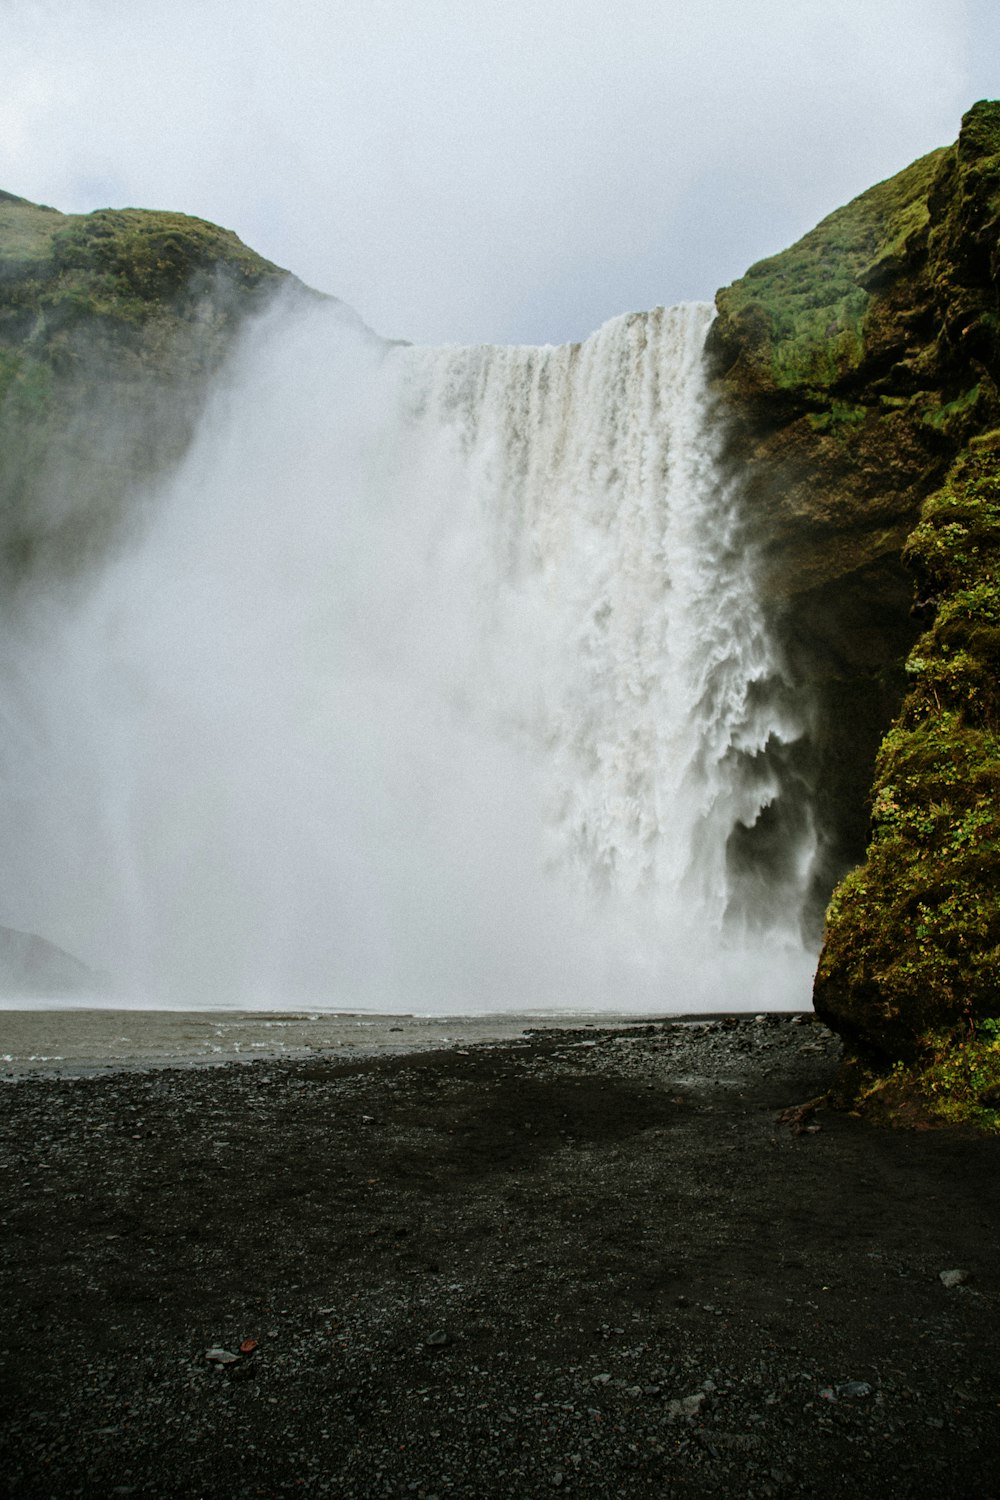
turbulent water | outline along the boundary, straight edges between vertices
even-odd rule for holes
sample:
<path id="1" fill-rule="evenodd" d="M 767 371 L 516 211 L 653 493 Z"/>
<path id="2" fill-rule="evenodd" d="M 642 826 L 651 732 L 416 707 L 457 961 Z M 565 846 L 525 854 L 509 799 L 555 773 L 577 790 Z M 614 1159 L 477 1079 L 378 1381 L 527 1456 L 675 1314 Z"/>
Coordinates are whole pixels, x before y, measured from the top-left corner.
<path id="1" fill-rule="evenodd" d="M 804 1003 L 810 966 L 800 922 L 814 851 L 807 789 L 796 769 L 804 725 L 766 631 L 732 487 L 722 483 L 701 358 L 710 310 L 690 305 L 615 319 L 581 345 L 545 348 L 383 346 L 333 309 L 281 309 L 256 328 L 179 472 L 136 510 L 146 518 L 134 540 L 68 597 L 37 594 L 7 622 L 1 921 L 48 937 L 107 975 L 130 1003 L 303 1005 L 447 1012 L 561 1007 L 666 1010 Z"/>

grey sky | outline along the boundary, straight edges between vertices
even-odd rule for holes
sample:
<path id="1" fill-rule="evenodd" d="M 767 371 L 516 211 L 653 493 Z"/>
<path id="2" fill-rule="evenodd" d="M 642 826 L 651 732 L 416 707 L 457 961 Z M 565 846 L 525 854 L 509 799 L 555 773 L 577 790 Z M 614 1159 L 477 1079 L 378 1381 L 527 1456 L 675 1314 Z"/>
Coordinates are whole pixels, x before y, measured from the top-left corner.
<path id="1" fill-rule="evenodd" d="M 432 341 L 556 341 L 580 337 L 617 312 L 711 294 L 761 256 L 781 249 L 840 203 L 956 134 L 962 111 L 978 97 L 1000 95 L 1000 7 L 990 0 L 615 0 L 139 0 L 0 0 L 4 84 L 0 104 L 0 186 L 69 211 L 131 205 L 189 211 L 234 229 L 254 248 L 349 303 L 385 335 Z"/>

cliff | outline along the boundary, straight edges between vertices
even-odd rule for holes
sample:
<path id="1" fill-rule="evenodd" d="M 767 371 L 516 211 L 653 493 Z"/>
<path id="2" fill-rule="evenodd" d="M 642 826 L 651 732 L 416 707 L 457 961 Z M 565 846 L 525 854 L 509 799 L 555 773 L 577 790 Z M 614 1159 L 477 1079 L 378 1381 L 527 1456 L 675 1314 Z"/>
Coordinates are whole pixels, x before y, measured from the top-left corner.
<path id="1" fill-rule="evenodd" d="M 997 1116 L 978 1102 L 1000 1078 L 994 1018 L 1000 1015 L 997 668 L 1000 664 L 997 497 L 1000 444 L 1000 104 L 982 101 L 965 116 L 957 145 L 932 153 L 832 215 L 791 249 L 758 265 L 720 295 L 711 346 L 717 390 L 732 419 L 729 461 L 747 475 L 748 521 L 792 677 L 814 694 L 816 807 L 826 856 L 819 887 L 864 861 L 838 888 L 830 907 L 816 987 L 816 1008 L 853 1048 L 852 1097 L 889 1098 L 883 1082 L 894 1068 L 896 1111 L 970 1113 L 987 1125 Z"/>
<path id="2" fill-rule="evenodd" d="M 218 370 L 238 328 L 281 287 L 307 291 L 287 273 L 247 249 L 232 233 L 185 215 L 128 209 L 73 216 L 0 192 L 0 575 L 8 586 L 38 566 L 71 571 L 91 554 L 101 555 L 123 517 L 123 503 L 138 481 L 163 472 L 184 452 L 211 376 Z"/>

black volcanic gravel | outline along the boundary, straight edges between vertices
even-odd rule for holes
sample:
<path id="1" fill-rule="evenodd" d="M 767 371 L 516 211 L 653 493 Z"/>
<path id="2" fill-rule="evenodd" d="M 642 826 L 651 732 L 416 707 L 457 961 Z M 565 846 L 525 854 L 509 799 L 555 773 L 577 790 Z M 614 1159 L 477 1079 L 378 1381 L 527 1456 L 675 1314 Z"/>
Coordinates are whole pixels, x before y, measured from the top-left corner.
<path id="1" fill-rule="evenodd" d="M 794 1135 L 776 1114 L 826 1088 L 838 1057 L 835 1039 L 808 1019 L 775 1018 L 533 1033 L 527 1041 L 357 1062 L 331 1058 L 9 1083 L 0 1089 L 1 1488 L 13 1497 L 169 1496 L 502 1497 L 776 1497 L 993 1500 L 1000 1496 L 1000 1143 L 950 1132 L 890 1134 L 821 1109 L 814 1132 Z M 236 1355 L 231 1365 L 208 1361 L 209 1349 Z"/>

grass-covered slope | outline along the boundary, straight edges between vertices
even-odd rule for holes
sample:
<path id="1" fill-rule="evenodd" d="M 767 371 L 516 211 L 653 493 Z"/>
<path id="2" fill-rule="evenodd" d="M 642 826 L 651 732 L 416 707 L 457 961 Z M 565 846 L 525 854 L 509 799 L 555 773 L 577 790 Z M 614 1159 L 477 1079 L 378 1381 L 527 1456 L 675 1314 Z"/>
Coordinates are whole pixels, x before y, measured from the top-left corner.
<path id="1" fill-rule="evenodd" d="M 229 348 L 236 329 L 276 289 L 293 279 L 248 249 L 229 231 L 185 215 L 129 209 L 70 216 L 0 193 L 0 576 L 19 577 L 32 564 L 72 567 L 105 546 L 134 485 L 162 471 L 185 450 L 207 382 Z"/>
<path id="2" fill-rule="evenodd" d="M 754 265 L 740 281 L 718 294 L 720 318 L 738 325 L 744 347 L 743 356 L 759 385 L 792 392 L 815 405 L 826 422 L 859 422 L 865 409 L 831 401 L 830 395 L 866 358 L 865 319 L 871 299 L 870 291 L 905 265 L 908 244 L 928 228 L 928 199 L 947 153 L 943 148 L 921 159 L 890 180 L 877 185 L 825 219 L 791 249 Z"/>

